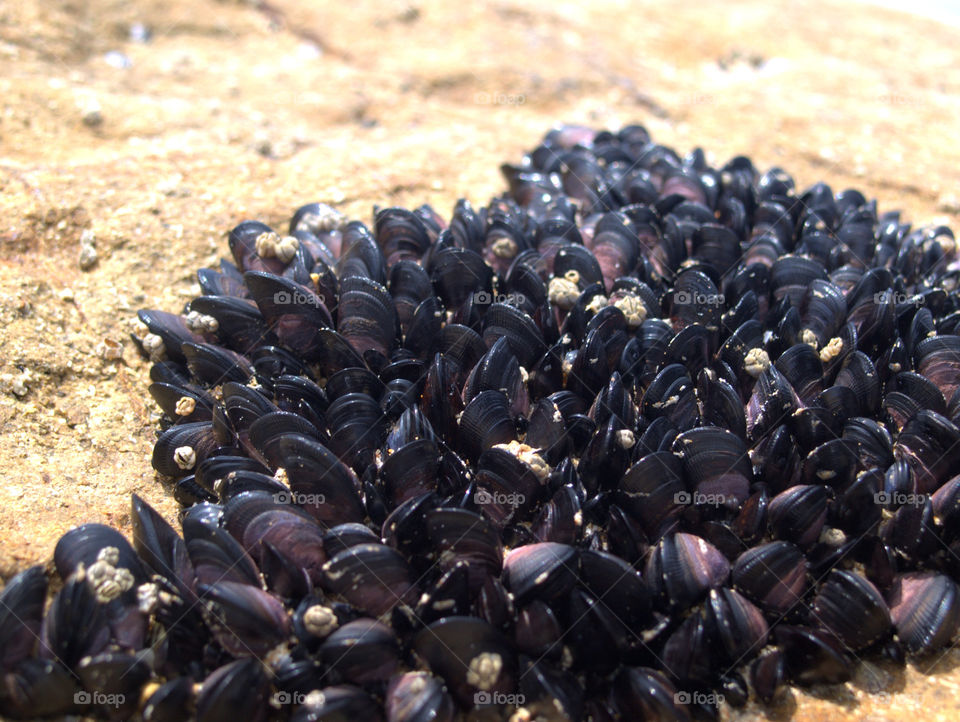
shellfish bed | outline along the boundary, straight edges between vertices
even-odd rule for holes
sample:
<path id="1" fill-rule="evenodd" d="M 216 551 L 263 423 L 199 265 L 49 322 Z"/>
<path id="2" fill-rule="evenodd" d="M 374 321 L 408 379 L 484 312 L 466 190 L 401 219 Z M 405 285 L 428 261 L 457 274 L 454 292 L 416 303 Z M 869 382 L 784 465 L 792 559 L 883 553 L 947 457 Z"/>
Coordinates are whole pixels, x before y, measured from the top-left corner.
<path id="1" fill-rule="evenodd" d="M 0 595 L 0 713 L 15 718 L 83 713 L 108 719 L 198 720 L 674 720 L 718 718 L 720 706 L 774 701 L 788 685 L 843 684 L 864 657 L 904 660 L 946 648 L 960 627 L 960 427 L 960 275 L 953 232 L 945 226 L 916 228 L 853 189 L 836 192 L 821 182 L 801 192 L 779 167 L 761 173 L 746 156 L 713 168 L 699 148 L 683 158 L 634 124 L 612 133 L 572 125 L 555 128 L 520 163 L 501 166 L 509 190 L 480 209 L 460 199 L 447 220 L 431 207 L 375 209 L 372 228 L 318 202 L 297 209 L 285 233 L 247 220 L 228 233 L 232 260 L 197 272 L 202 294 L 178 313 L 144 309 L 138 347 L 152 362 L 150 392 L 163 414 L 152 462 L 183 506 L 180 532 L 137 496 L 132 499 L 133 542 L 109 526 L 85 523 L 61 537 L 53 557 L 63 587 L 47 602 L 48 578 L 39 565 L 14 576 Z"/>

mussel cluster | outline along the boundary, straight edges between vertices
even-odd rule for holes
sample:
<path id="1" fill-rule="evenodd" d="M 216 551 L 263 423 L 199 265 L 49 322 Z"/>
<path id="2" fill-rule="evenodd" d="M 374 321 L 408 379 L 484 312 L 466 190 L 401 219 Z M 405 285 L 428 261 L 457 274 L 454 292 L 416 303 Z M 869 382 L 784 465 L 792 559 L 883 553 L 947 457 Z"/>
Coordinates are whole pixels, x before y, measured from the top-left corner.
<path id="1" fill-rule="evenodd" d="M 228 234 L 233 261 L 197 273 L 202 293 L 179 314 L 143 310 L 140 349 L 153 361 L 150 392 L 164 413 L 152 461 L 183 505 L 182 536 L 140 498 L 132 498 L 133 544 L 109 527 L 85 523 L 60 539 L 54 559 L 63 584 L 44 613 L 47 579 L 39 566 L 15 576 L 0 597 L 0 712 L 16 717 L 81 712 L 112 718 L 235 720 L 590 720 L 715 718 L 721 702 L 771 701 L 786 684 L 844 683 L 865 654 L 902 661 L 946 647 L 960 624 L 960 346 L 960 268 L 949 228 L 914 228 L 854 190 L 836 192 L 821 182 L 801 193 L 779 167 L 761 174 L 745 156 L 714 169 L 699 148 L 683 159 L 634 125 L 612 133 L 567 125 L 554 130 L 518 165 L 502 166 L 510 190 L 481 210 L 458 200 L 449 224 L 430 207 L 376 209 L 372 229 L 316 202 L 298 209 L 285 236 L 256 221 L 244 221 Z"/>

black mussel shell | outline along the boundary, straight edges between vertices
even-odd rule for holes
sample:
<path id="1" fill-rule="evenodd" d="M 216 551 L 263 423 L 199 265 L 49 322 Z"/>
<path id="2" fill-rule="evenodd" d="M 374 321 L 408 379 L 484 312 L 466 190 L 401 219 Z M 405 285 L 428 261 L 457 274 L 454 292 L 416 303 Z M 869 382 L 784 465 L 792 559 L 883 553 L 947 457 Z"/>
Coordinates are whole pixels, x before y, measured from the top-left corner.
<path id="1" fill-rule="evenodd" d="M 721 586 L 726 583 L 730 573 L 730 563 L 720 551 L 701 537 L 682 532 L 665 535 L 649 556 L 646 564 L 644 576 L 653 596 L 666 606 L 677 609 L 687 608 L 704 596 L 710 588 Z"/>
<path id="2" fill-rule="evenodd" d="M 958 587 L 950 578 L 936 572 L 916 572 L 902 575 L 895 580 L 894 585 L 888 596 L 891 617 L 899 638 L 910 654 L 922 654 L 934 651 L 949 643 L 960 626 L 960 607 L 957 603 Z"/>
<path id="3" fill-rule="evenodd" d="M 203 682 L 197 697 L 196 708 L 197 719 L 206 722 L 227 722 L 241 718 L 257 721 L 267 720 L 269 711 L 268 700 L 270 684 L 261 664 L 256 658 L 247 658 L 228 663 L 212 672 Z"/>
<path id="4" fill-rule="evenodd" d="M 777 625 L 774 634 L 777 644 L 783 650 L 786 675 L 789 680 L 799 685 L 828 684 L 839 684 L 847 681 L 852 677 L 854 664 L 842 645 L 831 633 L 799 626 Z"/>
<path id="5" fill-rule="evenodd" d="M 427 672 L 406 672 L 392 678 L 387 688 L 385 705 L 388 722 L 453 722 L 456 708 L 442 681 Z"/>
<path id="6" fill-rule="evenodd" d="M 785 541 L 777 541 L 747 549 L 734 563 L 730 576 L 734 587 L 770 614 L 780 616 L 788 613 L 800 603 L 807 585 L 807 563 L 801 551 L 792 543 Z"/>
<path id="7" fill-rule="evenodd" d="M 855 651 L 868 647 L 890 634 L 892 627 L 890 612 L 881 594 L 871 582 L 864 577 L 848 570 L 833 570 L 823 583 L 815 596 L 811 609 L 812 621 L 836 635 L 846 646 Z"/>
<path id="8" fill-rule="evenodd" d="M 483 693 L 510 695 L 516 688 L 518 673 L 517 659 L 508 641 L 495 629 L 483 620 L 472 617 L 459 617 L 451 616 L 439 620 L 417 634 L 413 642 L 413 650 L 429 667 L 433 673 L 444 679 L 452 695 L 463 705 L 469 707 L 485 699 Z"/>

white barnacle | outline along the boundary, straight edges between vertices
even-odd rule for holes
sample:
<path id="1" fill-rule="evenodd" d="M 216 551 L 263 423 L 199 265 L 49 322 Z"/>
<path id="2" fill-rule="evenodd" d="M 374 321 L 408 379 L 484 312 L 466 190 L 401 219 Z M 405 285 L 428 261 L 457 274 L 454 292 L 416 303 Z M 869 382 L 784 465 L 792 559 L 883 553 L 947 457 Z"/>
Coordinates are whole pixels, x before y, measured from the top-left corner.
<path id="1" fill-rule="evenodd" d="M 811 346 L 816 350 L 819 346 L 819 342 L 816 334 L 813 330 L 806 328 L 801 331 L 801 340 L 802 342 Z"/>
<path id="2" fill-rule="evenodd" d="M 596 313 L 598 312 L 608 304 L 608 298 L 601 294 L 596 294 L 586 306 L 586 310 Z"/>
<path id="3" fill-rule="evenodd" d="M 303 618 L 303 624 L 308 633 L 319 638 L 324 638 L 337 629 L 339 623 L 335 613 L 332 609 L 323 605 L 317 604 L 309 607 L 304 611 Z"/>
<path id="4" fill-rule="evenodd" d="M 159 597 L 160 593 L 158 585 L 152 582 L 148 582 L 140 585 L 137 589 L 137 593 L 138 607 L 139 611 L 146 615 L 153 613 L 159 605 L 160 601 Z"/>
<path id="5" fill-rule="evenodd" d="M 141 342 L 144 350 L 149 356 L 151 361 L 155 362 L 163 359 L 165 355 L 165 345 L 162 338 L 158 335 L 153 333 L 148 333 L 143 338 Z"/>
<path id="6" fill-rule="evenodd" d="M 847 540 L 846 534 L 840 529 L 827 526 L 824 526 L 822 530 L 818 541 L 829 546 L 838 547 L 845 543 Z"/>
<path id="7" fill-rule="evenodd" d="M 187 396 L 183 396 L 178 399 L 175 410 L 176 415 L 182 417 L 190 416 L 194 411 L 196 407 L 196 402 L 194 398 Z"/>
<path id="8" fill-rule="evenodd" d="M 633 447 L 636 442 L 634 433 L 628 429 L 621 429 L 616 432 L 617 443 L 624 449 L 629 449 Z"/>
<path id="9" fill-rule="evenodd" d="M 829 362 L 841 353 L 843 348 L 843 342 L 841 338 L 837 337 L 833 337 L 820 351 L 819 354 L 821 361 L 825 363 Z"/>
<path id="10" fill-rule="evenodd" d="M 334 208 L 326 204 L 318 203 L 315 212 L 305 213 L 299 220 L 297 224 L 296 230 L 300 231 L 321 232 L 330 232 L 342 228 L 346 223 L 346 217 Z"/>
<path id="11" fill-rule="evenodd" d="M 295 256 L 299 247 L 299 241 L 295 237 L 289 236 L 284 236 L 277 246 L 275 252 L 278 259 L 284 263 L 289 263 Z"/>
<path id="12" fill-rule="evenodd" d="M 617 299 L 614 304 L 624 315 L 628 326 L 632 328 L 636 328 L 640 326 L 647 317 L 647 310 L 640 298 L 634 295 L 630 294 Z"/>
<path id="13" fill-rule="evenodd" d="M 321 708 L 326 702 L 325 694 L 320 690 L 315 689 L 306 694 L 303 700 L 303 706 L 309 708 Z"/>
<path id="14" fill-rule="evenodd" d="M 196 461 L 196 453 L 193 447 L 189 446 L 182 446 L 176 448 L 173 455 L 173 460 L 181 470 L 189 470 L 195 467 Z"/>
<path id="15" fill-rule="evenodd" d="M 96 560 L 86 571 L 86 579 L 93 589 L 98 601 L 102 603 L 107 603 L 118 597 L 124 592 L 132 588 L 135 580 L 131 572 L 125 568 L 116 566 L 119 562 L 119 551 L 117 547 L 108 546 L 101 549 Z"/>
<path id="16" fill-rule="evenodd" d="M 468 666 L 467 683 L 483 691 L 490 691 L 496 684 L 503 667 L 503 660 L 498 653 L 483 652 L 471 659 Z"/>
<path id="17" fill-rule="evenodd" d="M 185 322 L 188 328 L 194 331 L 208 333 L 215 333 L 219 328 L 219 322 L 215 317 L 195 311 L 190 311 L 185 318 Z"/>
<path id="18" fill-rule="evenodd" d="M 548 296 L 551 304 L 563 310 L 568 311 L 574 306 L 580 293 L 580 290 L 576 283 L 561 277 L 555 277 L 550 280 L 548 287 Z"/>
<path id="19" fill-rule="evenodd" d="M 575 284 L 579 284 L 580 280 L 580 276 L 579 272 L 573 269 L 570 269 L 564 273 L 564 279 L 571 282 Z"/>
<path id="20" fill-rule="evenodd" d="M 747 352 L 744 359 L 744 368 L 747 373 L 754 378 L 757 378 L 770 367 L 770 359 L 768 354 L 763 348 L 755 347 Z"/>
<path id="21" fill-rule="evenodd" d="M 492 447 L 508 452 L 528 466 L 538 478 L 542 483 L 550 473 L 550 467 L 543 457 L 539 455 L 539 449 L 530 446 L 512 439 L 508 444 L 497 444 Z"/>
<path id="22" fill-rule="evenodd" d="M 279 235 L 273 231 L 267 231 L 258 235 L 255 240 L 255 248 L 257 255 L 263 258 L 269 258 L 276 257 L 276 251 L 281 239 Z"/>
<path id="23" fill-rule="evenodd" d="M 508 237 L 501 237 L 492 244 L 492 249 L 493 253 L 497 258 L 506 259 L 511 259 L 515 257 L 519 249 L 517 243 L 512 239 Z"/>

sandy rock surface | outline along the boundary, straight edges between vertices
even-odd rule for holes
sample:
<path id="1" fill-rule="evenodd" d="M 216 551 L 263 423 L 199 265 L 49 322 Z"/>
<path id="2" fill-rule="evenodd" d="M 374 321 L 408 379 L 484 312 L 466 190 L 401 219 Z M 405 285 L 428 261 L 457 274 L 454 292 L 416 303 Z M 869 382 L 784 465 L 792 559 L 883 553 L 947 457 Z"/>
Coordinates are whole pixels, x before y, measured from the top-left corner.
<path id="1" fill-rule="evenodd" d="M 190 0 L 0 2 L 0 421 L 0 578 L 32 564 L 49 562 L 57 537 L 77 522 L 100 521 L 129 532 L 129 496 L 134 490 L 172 520 L 178 511 L 169 488 L 157 480 L 149 462 L 158 413 L 147 393 L 148 369 L 128 339 L 138 307 L 177 310 L 198 291 L 193 272 L 227 254 L 225 231 L 247 217 L 283 226 L 297 205 L 325 199 L 352 216 L 369 221 L 372 205 L 430 203 L 446 214 L 461 195 L 481 204 L 505 186 L 496 168 L 534 145 L 548 127 L 560 120 L 612 127 L 636 121 L 683 154 L 700 144 L 716 162 L 748 153 L 761 168 L 782 165 L 804 186 L 822 178 L 836 190 L 853 185 L 916 221 L 957 223 L 960 210 L 960 69 L 956 27 L 854 3 L 741 2 L 725 11 L 696 2 L 520 3 L 313 3 L 284 0 L 237 2 Z M 928 721 L 960 718 L 960 651 L 898 668 L 863 664 L 855 681 L 840 688 L 790 693 L 770 709 L 752 706 L 732 718 L 902 720 L 920 714 Z"/>

